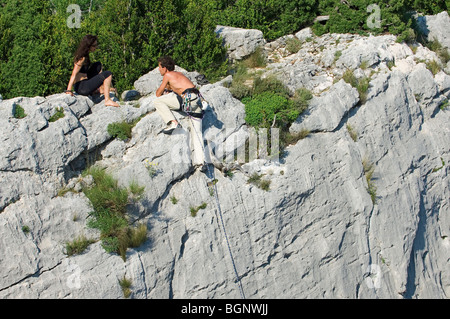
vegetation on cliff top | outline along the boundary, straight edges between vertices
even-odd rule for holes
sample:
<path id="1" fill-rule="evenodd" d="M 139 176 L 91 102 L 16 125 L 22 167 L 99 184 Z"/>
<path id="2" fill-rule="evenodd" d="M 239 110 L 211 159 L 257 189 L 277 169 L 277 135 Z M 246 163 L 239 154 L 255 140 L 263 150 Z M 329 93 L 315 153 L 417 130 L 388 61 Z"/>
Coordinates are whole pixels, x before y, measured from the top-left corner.
<path id="1" fill-rule="evenodd" d="M 211 81 L 227 74 L 226 50 L 214 32 L 216 24 L 247 28 L 255 28 L 261 30 L 268 41 L 297 31 L 309 24 L 318 35 L 326 32 L 393 33 L 405 39 L 411 37 L 413 24 L 409 12 L 415 10 L 425 14 L 435 14 L 450 8 L 450 0 L 433 1 L 403 0 L 386 0 L 374 7 L 372 0 L 159 0 L 153 1 L 139 0 L 0 0 L 0 94 L 5 98 L 20 96 L 44 96 L 65 91 L 73 66 L 73 53 L 84 34 L 96 34 L 99 38 L 99 49 L 93 55 L 93 60 L 101 61 L 114 75 L 114 85 L 120 92 L 133 87 L 134 81 L 157 66 L 157 59 L 162 55 L 172 55 L 180 67 L 204 73 Z M 313 24 L 315 16 L 330 15 L 329 21 Z"/>

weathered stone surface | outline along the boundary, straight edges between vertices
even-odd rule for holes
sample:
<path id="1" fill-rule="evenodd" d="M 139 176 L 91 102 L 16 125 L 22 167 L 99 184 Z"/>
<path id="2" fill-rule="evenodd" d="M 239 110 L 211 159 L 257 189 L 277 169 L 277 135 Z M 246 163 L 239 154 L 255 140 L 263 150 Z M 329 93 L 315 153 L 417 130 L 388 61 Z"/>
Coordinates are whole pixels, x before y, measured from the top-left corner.
<path id="1" fill-rule="evenodd" d="M 263 33 L 259 30 L 253 29 L 245 29 L 218 25 L 215 30 L 216 34 L 222 38 L 224 45 L 228 51 L 228 55 L 231 60 L 240 60 L 246 57 L 255 51 L 259 47 L 263 46 L 266 43 L 263 37 Z"/>
<path id="2" fill-rule="evenodd" d="M 441 298 L 448 295 L 449 284 L 436 285 L 436 277 L 427 275 L 425 268 L 444 269 L 447 257 L 438 256 L 437 250 L 446 249 L 447 242 L 444 233 L 448 233 L 449 225 L 440 224 L 439 220 L 447 210 L 449 190 L 448 168 L 440 161 L 448 156 L 448 147 L 444 146 L 450 138 L 448 129 L 439 129 L 438 125 L 448 121 L 449 112 L 439 112 L 432 118 L 421 110 L 421 106 L 416 101 L 405 77 L 399 73 L 393 73 L 379 78 L 375 81 L 367 102 L 349 122 L 358 133 L 358 144 L 362 154 L 372 163 L 376 164 L 374 174 L 377 191 L 377 202 L 371 215 L 369 239 L 372 249 L 372 259 L 378 263 L 383 277 L 382 291 L 387 295 L 410 298 L 430 296 Z M 430 285 L 427 289 L 418 283 L 429 281 Z M 433 256 L 425 258 L 429 253 Z"/>
<path id="3" fill-rule="evenodd" d="M 431 117 L 439 108 L 440 103 L 440 99 L 438 95 L 439 89 L 437 84 L 431 72 L 427 69 L 425 64 L 421 63 L 416 66 L 408 76 L 408 83 L 412 90 L 421 107 L 424 114 L 427 118 Z"/>
<path id="4" fill-rule="evenodd" d="M 309 106 L 308 110 L 295 122 L 291 125 L 290 130 L 291 133 L 298 133 L 302 130 L 306 130 L 314 132 L 321 131 L 325 131 L 329 132 L 335 130 L 341 122 L 344 117 L 359 101 L 359 95 L 357 90 L 343 80 L 342 79 L 319 97 L 314 97 Z"/>
<path id="5" fill-rule="evenodd" d="M 418 16 L 417 19 L 417 24 L 421 32 L 427 37 L 429 41 L 436 40 L 445 48 L 450 49 L 450 34 L 449 36 L 450 28 L 450 19 L 449 15 L 447 11 L 444 11 L 436 15 Z"/>
<path id="6" fill-rule="evenodd" d="M 295 36 L 296 37 L 301 41 L 306 41 L 311 38 L 315 36 L 314 35 L 311 28 L 308 27 L 308 28 L 303 29 L 296 33 Z"/>

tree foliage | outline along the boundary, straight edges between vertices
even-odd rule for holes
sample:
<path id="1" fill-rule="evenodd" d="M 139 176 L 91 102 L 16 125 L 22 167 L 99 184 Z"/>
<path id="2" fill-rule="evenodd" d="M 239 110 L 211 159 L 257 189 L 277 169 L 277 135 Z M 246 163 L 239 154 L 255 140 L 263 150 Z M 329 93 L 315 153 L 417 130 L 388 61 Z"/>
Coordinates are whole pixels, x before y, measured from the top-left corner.
<path id="1" fill-rule="evenodd" d="M 221 0 L 222 5 L 218 7 L 223 9 L 217 13 L 217 20 L 218 24 L 235 26 L 236 27 L 260 29 L 264 33 L 264 37 L 268 40 L 272 40 L 276 38 L 293 32 L 298 30 L 312 21 L 316 15 L 316 10 L 319 0 L 247 0 L 237 0 L 233 1 Z"/>
<path id="2" fill-rule="evenodd" d="M 246 28 L 255 28 L 263 31 L 265 39 L 269 41 L 281 36 L 293 33 L 313 23 L 315 16 L 329 15 L 330 19 L 324 24 L 316 23 L 313 28 L 317 34 L 328 32 L 390 33 L 400 35 L 401 40 L 410 34 L 412 26 L 410 11 L 415 10 L 423 14 L 435 14 L 450 8 L 450 0 L 385 0 L 376 2 L 380 10 L 380 26 L 375 28 L 367 22 L 373 12 L 366 10 L 375 1 L 369 0 L 152 0 L 0 0 L 0 93 L 4 97 L 47 95 L 61 92 L 66 88 L 73 66 L 73 55 L 79 42 L 85 34 L 96 34 L 99 39 L 99 49 L 92 55 L 92 60 L 102 62 L 104 69 L 113 72 L 113 85 L 120 91 L 132 88 L 134 81 L 157 66 L 157 59 L 163 55 L 172 55 L 177 64 L 190 71 L 195 70 L 204 74 L 211 80 L 226 74 L 227 69 L 226 52 L 213 30 L 217 24 Z M 75 2 L 80 7 L 81 15 L 79 27 L 69 27 L 68 20 L 73 13 L 67 8 Z"/>
<path id="3" fill-rule="evenodd" d="M 32 0 L 25 2 L 15 0 L 9 1 L 1 6 L 0 31 L 0 38 L 2 39 L 0 47 L 1 56 L 0 67 L 0 92 L 6 96 L 11 95 L 6 93 L 12 92 L 14 96 L 21 95 L 42 95 L 47 89 L 48 85 L 45 79 L 46 68 L 45 64 L 47 47 L 46 44 L 45 23 L 48 16 L 48 5 L 44 2 L 37 0 Z"/>
<path id="4" fill-rule="evenodd" d="M 441 0 L 437 1 L 433 0 L 386 0 L 382 1 L 364 0 L 327 0 L 320 3 L 318 13 L 331 16 L 324 26 L 318 23 L 313 26 L 316 33 L 321 34 L 329 32 L 334 33 L 372 33 L 377 34 L 387 32 L 396 35 L 400 35 L 401 40 L 406 38 L 412 27 L 412 12 L 418 12 L 422 14 L 435 14 L 447 10 L 450 6 L 450 0 Z M 373 15 L 377 17 L 379 22 L 377 26 L 371 25 L 367 22 L 372 20 Z"/>
<path id="5" fill-rule="evenodd" d="M 99 49 L 93 53 L 90 60 L 102 62 L 104 69 L 113 72 L 113 85 L 120 91 L 132 88 L 134 81 L 157 66 L 157 59 L 163 55 L 173 55 L 178 65 L 190 70 L 196 70 L 212 77 L 225 75 L 227 69 L 226 52 L 221 42 L 214 33 L 215 23 L 213 16 L 207 11 L 212 8 L 204 5 L 210 1 L 200 0 L 88 0 L 76 1 L 81 10 L 80 28 L 70 28 L 67 22 L 73 12 L 67 10 L 72 0 L 9 0 L 0 2 L 0 93 L 5 97 L 47 95 L 61 92 L 66 88 L 73 66 L 73 55 L 80 41 L 85 34 L 96 34 L 99 39 Z"/>

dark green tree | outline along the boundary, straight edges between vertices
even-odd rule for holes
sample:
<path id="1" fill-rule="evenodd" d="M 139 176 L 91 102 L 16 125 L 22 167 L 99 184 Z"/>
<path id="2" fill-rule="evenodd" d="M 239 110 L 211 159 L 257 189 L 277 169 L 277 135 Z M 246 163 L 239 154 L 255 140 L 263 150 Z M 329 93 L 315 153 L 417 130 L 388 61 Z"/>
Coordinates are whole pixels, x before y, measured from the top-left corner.
<path id="1" fill-rule="evenodd" d="M 180 19 L 180 24 L 184 27 L 179 30 L 179 35 L 178 40 L 174 47 L 173 56 L 177 64 L 191 71 L 196 70 L 204 74 L 211 80 L 216 79 L 221 76 L 225 75 L 227 71 L 226 50 L 222 44 L 222 40 L 217 37 L 215 33 L 215 29 L 216 25 L 212 13 L 215 9 L 214 2 L 207 0 L 186 0 L 186 6 Z"/>
<path id="2" fill-rule="evenodd" d="M 229 1 L 221 1 L 221 7 L 224 7 L 223 12 L 216 15 L 217 23 L 220 24 L 244 28 L 253 28 L 261 30 L 267 40 L 272 40 L 278 37 L 297 31 L 312 21 L 316 15 L 319 2 L 318 0 L 236 0 L 235 2 Z"/>
<path id="3" fill-rule="evenodd" d="M 44 48 L 45 53 L 43 59 L 46 71 L 45 76 L 48 86 L 48 93 L 59 93 L 65 90 L 71 74 L 73 66 L 74 53 L 83 35 L 84 30 L 82 28 L 70 27 L 67 22 L 73 12 L 67 12 L 68 5 L 72 4 L 73 0 L 56 0 L 52 2 L 52 13 L 44 23 L 49 34 L 45 39 Z M 86 3 L 88 9 L 82 10 L 81 21 L 81 25 L 84 25 L 86 20 L 89 16 L 89 8 Z M 80 2 L 80 8 L 83 8 L 81 0 Z M 89 2 L 88 0 L 84 2 Z"/>
<path id="4" fill-rule="evenodd" d="M 46 71 L 45 62 L 45 47 L 46 39 L 48 35 L 45 22 L 51 13 L 49 6 L 47 1 L 32 0 L 28 1 L 12 0 L 2 2 L 1 8 L 0 29 L 0 37 L 2 41 L 0 48 L 1 59 L 0 64 L 0 92 L 4 98 L 8 98 L 20 96 L 45 95 L 48 91 L 48 85 L 45 75 Z"/>
<path id="5" fill-rule="evenodd" d="M 410 6 L 414 8 L 418 11 L 424 14 L 437 14 L 443 11 L 447 11 L 450 7 L 450 0 L 411 0 Z"/>
<path id="6" fill-rule="evenodd" d="M 382 33 L 387 32 L 398 35 L 400 40 L 413 36 L 411 10 L 424 14 L 436 14 L 449 8 L 450 0 L 381 0 L 376 2 L 379 13 L 379 28 L 367 23 L 375 12 L 367 9 L 375 1 L 369 0 L 158 0 L 142 0 L 0 0 L 0 93 L 4 97 L 47 95 L 61 92 L 66 88 L 73 66 L 73 55 L 84 34 L 96 34 L 99 38 L 99 48 L 92 56 L 92 61 L 101 61 L 105 68 L 113 72 L 114 86 L 120 91 L 131 88 L 135 80 L 157 66 L 157 59 L 163 55 L 172 55 L 178 64 L 189 71 L 195 70 L 206 74 L 209 79 L 214 79 L 226 73 L 225 50 L 214 32 L 215 26 L 219 24 L 245 28 L 255 28 L 261 30 L 268 41 L 287 34 L 291 34 L 310 24 L 317 15 L 329 15 L 330 19 L 324 24 L 314 24 L 316 33 L 335 32 Z M 71 28 L 67 20 L 73 12 L 67 12 L 68 6 L 75 2 L 81 10 L 81 24 Z"/>

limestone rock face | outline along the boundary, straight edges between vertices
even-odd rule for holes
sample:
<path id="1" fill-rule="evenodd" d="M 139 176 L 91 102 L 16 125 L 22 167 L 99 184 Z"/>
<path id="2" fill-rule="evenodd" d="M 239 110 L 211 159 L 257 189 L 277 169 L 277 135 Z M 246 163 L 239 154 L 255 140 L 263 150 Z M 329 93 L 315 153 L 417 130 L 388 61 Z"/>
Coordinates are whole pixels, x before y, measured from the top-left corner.
<path id="1" fill-rule="evenodd" d="M 447 11 L 444 11 L 436 15 L 430 16 L 419 16 L 417 19 L 417 23 L 420 30 L 423 33 L 428 37 L 428 40 L 435 40 L 439 41 L 444 48 L 450 49 L 450 36 L 448 33 L 450 26 L 450 17 Z"/>
<path id="2" fill-rule="evenodd" d="M 318 97 L 314 97 L 310 103 L 309 108 L 290 128 L 290 132 L 295 134 L 302 130 L 319 131 L 332 131 L 336 129 L 344 117 L 359 101 L 359 96 L 357 90 L 343 80 L 341 80 L 335 84 L 327 91 Z"/>
<path id="3" fill-rule="evenodd" d="M 215 30 L 216 34 L 222 38 L 224 43 L 224 46 L 227 47 L 228 55 L 231 60 L 240 60 L 246 57 L 255 51 L 259 47 L 263 46 L 266 42 L 263 37 L 263 33 L 259 30 L 253 29 L 245 29 L 218 25 Z"/>
<path id="4" fill-rule="evenodd" d="M 424 34 L 428 41 L 438 41 L 444 50 L 445 48 L 450 55 L 450 38 L 449 34 L 450 26 L 450 17 L 447 11 L 444 11 L 436 15 L 419 16 L 417 19 L 417 25 L 420 31 Z M 450 73 L 450 60 L 444 67 L 447 73 Z"/>
<path id="5" fill-rule="evenodd" d="M 246 298 L 448 298 L 450 294 L 449 254 L 450 250 L 450 142 L 450 111 L 445 106 L 450 96 L 450 76 L 443 71 L 433 75 L 425 65 L 436 57 L 435 53 L 419 45 L 415 52 L 391 36 L 324 35 L 317 38 L 308 30 L 295 34 L 298 39 L 305 40 L 299 52 L 290 54 L 281 49 L 282 41 L 265 46 L 270 61 L 261 76 L 276 75 L 293 91 L 301 87 L 309 88 L 314 94 L 308 109 L 288 129 L 294 134 L 306 129 L 310 135 L 285 148 L 278 159 L 261 158 L 241 163 L 234 156 L 252 137 L 252 129 L 245 124 L 245 104 L 234 98 L 224 85 L 231 79 L 198 87 L 208 104 L 203 121 L 205 148 L 211 162 L 204 174 L 191 165 L 189 118 L 176 113 L 182 127 L 169 136 L 160 132 L 165 126 L 153 105 L 160 76 L 156 69 L 138 79 L 135 86 L 141 97 L 134 101 L 122 102 L 120 108 L 105 107 L 103 102 L 94 103 L 89 97 L 60 95 L 0 100 L 0 298 L 124 298 L 119 282 L 125 276 L 132 281 L 131 298 L 241 298 L 236 276 L 237 271 Z M 103 167 L 117 179 L 120 186 L 127 187 L 133 182 L 145 188 L 142 197 L 129 203 L 127 210 L 130 224 L 143 223 L 148 227 L 147 241 L 141 247 L 128 249 L 125 261 L 115 253 L 107 253 L 101 245 L 99 232 L 86 226 L 93 206 L 81 190 L 92 183 L 92 177 L 82 175 L 83 170 L 93 164 Z M 137 121 L 128 140 L 113 139 L 106 130 L 110 123 Z M 81 254 L 68 257 L 65 244 L 81 236 L 96 240 Z M 369 78 L 369 86 L 362 100 L 360 92 L 342 79 L 345 70 L 351 70 L 357 79 Z M 256 173 L 269 184 L 269 190 L 263 190 L 250 181 Z M 20 105 L 27 116 L 20 119 L 13 116 Z M 64 116 L 54 121 L 53 115 L 62 108 Z M 155 170 L 150 174 L 147 163 L 154 165 Z M 195 215 L 190 211 L 201 206 Z M 198 75 L 186 72 L 194 79 Z"/>

